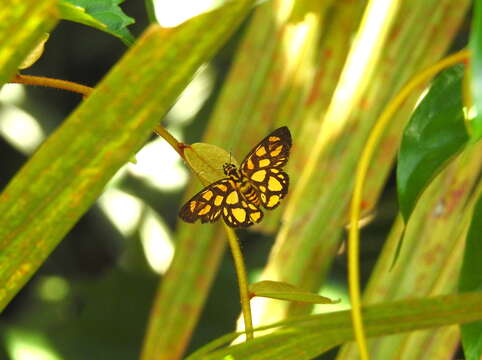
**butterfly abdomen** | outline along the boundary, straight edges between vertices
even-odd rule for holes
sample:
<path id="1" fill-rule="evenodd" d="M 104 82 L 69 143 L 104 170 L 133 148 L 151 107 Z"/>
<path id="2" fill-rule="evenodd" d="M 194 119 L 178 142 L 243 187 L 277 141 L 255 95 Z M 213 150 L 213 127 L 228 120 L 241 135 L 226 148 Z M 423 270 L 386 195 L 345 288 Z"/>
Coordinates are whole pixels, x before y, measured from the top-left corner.
<path id="1" fill-rule="evenodd" d="M 246 177 L 243 177 L 241 183 L 239 187 L 239 190 L 248 202 L 254 204 L 258 207 L 261 203 L 258 192 L 255 188 L 249 181 Z"/>

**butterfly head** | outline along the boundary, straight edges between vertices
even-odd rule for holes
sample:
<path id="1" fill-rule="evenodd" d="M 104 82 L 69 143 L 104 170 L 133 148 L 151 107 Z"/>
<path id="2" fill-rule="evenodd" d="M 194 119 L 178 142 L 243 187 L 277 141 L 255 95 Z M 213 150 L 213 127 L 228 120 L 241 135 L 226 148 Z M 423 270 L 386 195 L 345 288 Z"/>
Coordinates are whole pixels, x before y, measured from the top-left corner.
<path id="1" fill-rule="evenodd" d="M 237 174 L 237 170 L 235 165 L 231 163 L 225 163 L 223 166 L 223 170 L 226 176 L 236 175 Z"/>

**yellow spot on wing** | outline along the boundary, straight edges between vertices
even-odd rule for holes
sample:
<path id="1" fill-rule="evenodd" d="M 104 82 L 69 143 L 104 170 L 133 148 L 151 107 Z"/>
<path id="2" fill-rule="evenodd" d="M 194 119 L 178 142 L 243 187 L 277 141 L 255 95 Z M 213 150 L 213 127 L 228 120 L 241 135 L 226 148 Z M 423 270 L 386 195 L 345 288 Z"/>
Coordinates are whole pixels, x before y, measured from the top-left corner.
<path id="1" fill-rule="evenodd" d="M 272 176 L 270 176 L 268 183 L 268 189 L 272 191 L 278 191 L 282 190 L 282 185 L 279 181 L 279 180 Z"/>
<path id="2" fill-rule="evenodd" d="M 269 165 L 271 161 L 268 159 L 263 159 L 259 161 L 259 167 L 265 167 Z"/>
<path id="3" fill-rule="evenodd" d="M 257 222 L 260 218 L 261 216 L 261 212 L 254 212 L 250 214 L 250 217 L 253 222 Z"/>
<path id="4" fill-rule="evenodd" d="M 209 190 L 210 191 L 207 191 L 203 194 L 202 195 L 203 198 L 209 201 L 212 197 L 213 196 L 213 192 Z"/>
<path id="5" fill-rule="evenodd" d="M 258 148 L 255 152 L 257 156 L 262 156 L 266 154 L 266 150 L 264 146 L 262 146 Z"/>
<path id="6" fill-rule="evenodd" d="M 229 204 L 236 204 L 239 200 L 238 195 L 236 191 L 232 191 L 227 197 L 226 199 L 226 203 Z"/>
<path id="7" fill-rule="evenodd" d="M 191 212 L 194 212 L 195 208 L 196 208 L 197 202 L 195 201 L 191 201 L 190 206 L 190 207 Z"/>
<path id="8" fill-rule="evenodd" d="M 238 222 L 243 223 L 246 219 L 246 212 L 244 209 L 240 208 L 236 208 L 232 210 L 233 215 L 236 219 Z"/>
<path id="9" fill-rule="evenodd" d="M 216 206 L 220 206 L 222 202 L 223 198 L 222 196 L 218 195 L 217 194 L 214 201 L 214 205 Z"/>
<path id="10" fill-rule="evenodd" d="M 247 168 L 251 170 L 254 169 L 254 165 L 251 159 L 248 159 L 246 164 Z"/>
<path id="11" fill-rule="evenodd" d="M 200 211 L 199 211 L 198 215 L 204 215 L 208 213 L 211 209 L 211 207 L 209 204 L 207 205 Z"/>
<path id="12" fill-rule="evenodd" d="M 279 146 L 274 150 L 271 152 L 270 151 L 270 155 L 274 157 L 275 156 L 279 155 L 282 150 L 283 146 L 281 145 Z"/>
<path id="13" fill-rule="evenodd" d="M 278 202 L 279 204 L 280 199 L 278 195 L 272 195 L 269 200 L 267 204 L 267 207 L 272 207 L 276 205 Z"/>
<path id="14" fill-rule="evenodd" d="M 266 174 L 266 170 L 259 170 L 257 171 L 251 175 L 251 179 L 258 182 L 263 182 L 265 178 Z"/>
<path id="15" fill-rule="evenodd" d="M 227 188 L 227 186 L 223 184 L 220 184 L 216 185 L 217 188 L 224 192 L 226 192 Z"/>
<path id="16" fill-rule="evenodd" d="M 282 140 L 278 137 L 274 136 L 270 136 L 268 140 L 271 142 L 274 142 Z"/>

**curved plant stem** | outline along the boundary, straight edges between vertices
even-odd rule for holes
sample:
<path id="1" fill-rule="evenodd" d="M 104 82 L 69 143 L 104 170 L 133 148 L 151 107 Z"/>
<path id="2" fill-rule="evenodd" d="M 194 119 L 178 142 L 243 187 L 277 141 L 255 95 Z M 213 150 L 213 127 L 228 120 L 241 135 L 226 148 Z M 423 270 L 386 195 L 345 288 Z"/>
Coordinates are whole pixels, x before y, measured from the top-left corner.
<path id="1" fill-rule="evenodd" d="M 17 83 L 29 85 L 41 86 L 55 88 L 75 92 L 86 96 L 90 95 L 94 88 L 83 85 L 68 81 L 63 80 L 44 77 L 17 74 L 11 81 L 13 83 Z"/>
<path id="2" fill-rule="evenodd" d="M 469 50 L 463 50 L 443 59 L 417 75 L 405 85 L 397 95 L 386 107 L 380 116 L 370 134 L 357 167 L 355 181 L 353 196 L 350 209 L 350 224 L 349 237 L 348 260 L 349 286 L 350 297 L 352 305 L 352 319 L 354 326 L 354 331 L 358 338 L 363 335 L 363 325 L 361 313 L 361 301 L 359 279 L 359 235 L 357 223 L 359 222 L 364 183 L 369 165 L 377 144 L 389 121 L 395 112 L 399 107 L 412 92 L 432 78 L 439 72 L 444 69 L 465 60 L 469 57 Z"/>
<path id="3" fill-rule="evenodd" d="M 226 232 L 228 236 L 228 241 L 230 246 L 234 261 L 237 275 L 240 293 L 240 299 L 243 316 L 244 320 L 246 336 L 246 340 L 250 340 L 253 339 L 253 331 L 252 318 L 249 297 L 248 285 L 247 276 L 242 253 L 239 246 L 238 240 L 233 229 L 228 226 L 223 222 Z"/>
<path id="4" fill-rule="evenodd" d="M 69 91 L 81 94 L 85 97 L 89 96 L 93 92 L 93 88 L 88 86 L 82 85 L 74 82 L 63 80 L 45 77 L 18 74 L 9 82 L 28 85 L 41 86 L 55 88 Z M 180 144 L 166 129 L 159 125 L 157 125 L 154 130 L 155 133 L 166 140 L 183 159 L 184 155 L 181 150 Z"/>

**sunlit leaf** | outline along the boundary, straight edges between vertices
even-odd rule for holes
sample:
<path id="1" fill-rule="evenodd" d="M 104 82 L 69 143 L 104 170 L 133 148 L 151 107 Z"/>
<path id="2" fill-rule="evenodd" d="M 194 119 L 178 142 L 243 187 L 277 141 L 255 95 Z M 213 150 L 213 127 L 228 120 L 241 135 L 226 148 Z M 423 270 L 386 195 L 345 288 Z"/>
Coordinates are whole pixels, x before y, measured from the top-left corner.
<path id="1" fill-rule="evenodd" d="M 202 179 L 203 183 L 211 183 L 225 177 L 223 170 L 223 164 L 230 163 L 237 165 L 236 160 L 225 150 L 215 145 L 204 143 L 195 143 L 184 148 L 185 159 L 197 175 Z"/>
<path id="2" fill-rule="evenodd" d="M 299 288 L 293 285 L 283 282 L 265 280 L 265 281 L 258 282 L 250 285 L 250 292 L 252 297 L 264 297 L 282 300 L 305 302 L 319 304 L 334 304 L 339 302 L 341 300 L 332 300 L 328 298 Z"/>
<path id="3" fill-rule="evenodd" d="M 240 359 L 247 360 L 306 360 L 311 359 L 341 344 L 354 340 L 350 310 L 296 318 L 255 330 L 277 329 L 272 334 L 257 337 L 249 342 L 222 348 L 206 355 L 206 346 L 200 354 L 196 353 L 187 358 L 190 360 Z M 387 335 L 473 321 L 482 319 L 482 292 L 440 296 L 431 298 L 407 300 L 391 303 L 372 305 L 364 308 L 364 320 L 366 335 L 370 337 Z M 212 343 L 219 346 L 219 338 Z M 225 335 L 225 341 L 231 338 Z"/>
<path id="4" fill-rule="evenodd" d="M 49 33 L 44 33 L 37 45 L 27 56 L 21 64 L 20 63 L 19 69 L 23 69 L 27 68 L 31 66 L 40 58 L 44 51 L 44 46 L 49 37 Z"/>

